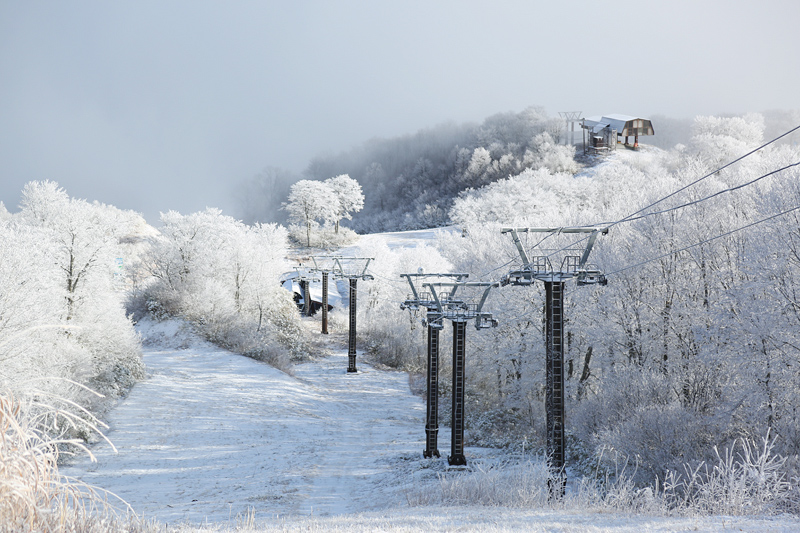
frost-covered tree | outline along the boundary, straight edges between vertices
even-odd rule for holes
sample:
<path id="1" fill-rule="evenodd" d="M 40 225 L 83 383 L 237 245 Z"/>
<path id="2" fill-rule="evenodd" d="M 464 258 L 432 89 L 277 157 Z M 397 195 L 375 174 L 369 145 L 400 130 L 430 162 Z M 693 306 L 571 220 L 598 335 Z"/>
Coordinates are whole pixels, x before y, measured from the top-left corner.
<path id="1" fill-rule="evenodd" d="M 125 279 L 115 280 L 116 258 L 125 256 L 134 231 L 142 220 L 139 215 L 104 205 L 71 198 L 55 182 L 30 182 L 24 187 L 21 211 L 2 224 L 2 240 L 4 247 L 0 261 L 0 317 L 0 344 L 5 361 L 0 366 L 0 380 L 3 388 L 23 396 L 32 392 L 66 402 L 76 402 L 90 409 L 101 408 L 98 399 L 76 384 L 85 385 L 113 399 L 127 390 L 143 372 L 138 339 L 124 309 Z"/>
<path id="2" fill-rule="evenodd" d="M 327 179 L 324 183 L 328 185 L 334 192 L 337 198 L 338 202 L 335 221 L 335 233 L 339 234 L 339 226 L 341 219 L 352 219 L 352 213 L 360 211 L 364 205 L 364 196 L 361 185 L 347 174 L 343 174 Z"/>
<path id="3" fill-rule="evenodd" d="M 163 228 L 153 242 L 147 263 L 155 281 L 146 294 L 148 308 L 158 316 L 177 316 L 194 323 L 208 339 L 227 348 L 268 362 L 280 368 L 287 368 L 289 356 L 302 353 L 304 347 L 299 326 L 299 316 L 289 293 L 281 288 L 278 277 L 288 269 L 285 263 L 287 233 L 283 227 L 272 224 L 249 226 L 223 214 L 217 209 L 210 208 L 200 212 L 186 215 L 171 211 L 162 215 Z"/>
<path id="4" fill-rule="evenodd" d="M 311 230 L 319 221 L 328 222 L 336 220 L 339 212 L 339 200 L 333 189 L 323 182 L 311 180 L 302 180 L 292 185 L 288 200 L 284 207 L 288 211 L 290 220 L 304 225 L 306 232 L 306 245 L 311 246 Z"/>

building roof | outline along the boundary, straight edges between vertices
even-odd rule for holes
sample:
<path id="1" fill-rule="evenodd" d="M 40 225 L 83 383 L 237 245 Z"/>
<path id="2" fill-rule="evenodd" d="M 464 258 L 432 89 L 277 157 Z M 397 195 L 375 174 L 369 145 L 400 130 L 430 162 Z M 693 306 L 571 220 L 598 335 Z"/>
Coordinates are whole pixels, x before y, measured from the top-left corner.
<path id="1" fill-rule="evenodd" d="M 589 130 L 593 133 L 597 133 L 608 127 L 613 130 L 615 130 L 618 134 L 625 135 L 625 129 L 632 126 L 631 121 L 643 120 L 644 128 L 649 129 L 649 133 L 641 132 L 638 134 L 653 134 L 653 130 L 652 125 L 649 119 L 621 114 L 610 114 L 608 115 L 588 117 L 584 119 L 583 127 Z"/>

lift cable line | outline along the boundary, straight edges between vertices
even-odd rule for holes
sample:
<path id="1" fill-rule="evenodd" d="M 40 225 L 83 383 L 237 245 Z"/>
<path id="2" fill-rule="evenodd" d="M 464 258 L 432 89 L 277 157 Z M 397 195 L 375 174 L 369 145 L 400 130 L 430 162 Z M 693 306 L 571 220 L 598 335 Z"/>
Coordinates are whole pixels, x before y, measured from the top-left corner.
<path id="1" fill-rule="evenodd" d="M 443 327 L 444 318 L 453 323 L 453 370 L 451 424 L 451 452 L 447 462 L 452 466 L 467 465 L 463 451 L 464 447 L 465 342 L 466 322 L 474 318 L 476 329 L 496 327 L 498 323 L 489 312 L 482 310 L 491 289 L 499 287 L 499 282 L 465 282 L 467 274 L 425 274 L 420 272 L 416 274 L 403 274 L 411 288 L 412 294 L 400 305 L 401 309 L 415 310 L 425 306 L 428 329 L 428 405 L 426 424 L 426 447 L 424 457 L 439 456 L 437 445 L 438 419 L 438 362 L 439 332 Z M 471 302 L 468 296 L 470 289 L 483 289 L 478 302 Z M 455 278 L 455 281 L 424 282 L 429 277 L 446 278 Z M 414 283 L 422 281 L 420 290 Z"/>
<path id="2" fill-rule="evenodd" d="M 721 190 L 702 198 L 663 210 L 646 213 L 637 217 L 635 213 L 616 222 L 608 223 L 607 228 L 626 222 L 631 222 L 655 215 L 663 214 L 701 203 L 726 193 L 733 192 L 753 184 L 761 180 L 787 170 L 800 166 L 800 162 L 795 162 L 757 177 L 749 181 L 736 186 Z M 567 246 L 574 246 L 580 243 L 588 237 L 585 237 Z M 552 253 L 557 253 L 566 250 L 566 247 Z M 641 213 L 641 209 L 636 213 Z M 656 202 L 650 206 L 657 204 Z"/>
<path id="3" fill-rule="evenodd" d="M 677 250 L 672 251 L 650 259 L 611 272 L 607 275 L 612 275 L 644 265 L 670 256 L 702 245 L 752 227 L 795 211 L 800 210 L 799 205 L 768 217 L 713 237 Z"/>
<path id="4" fill-rule="evenodd" d="M 617 224 L 639 220 L 650 216 L 662 214 L 670 212 L 701 203 L 726 193 L 733 192 L 753 184 L 761 180 L 794 167 L 800 166 L 800 161 L 785 166 L 762 175 L 749 181 L 736 186 L 721 190 L 702 198 L 676 206 L 658 211 L 651 212 L 637 216 L 630 216 L 621 221 L 616 222 L 608 226 Z"/>
<path id="5" fill-rule="evenodd" d="M 638 216 L 637 215 L 674 196 L 700 182 L 714 175 L 757 152 L 800 129 L 800 125 L 791 129 L 745 154 L 715 170 L 710 172 L 690 183 L 623 218 L 613 222 L 606 222 L 589 225 L 592 226 L 603 226 L 609 229 L 619 224 L 647 217 L 658 212 L 651 213 Z M 797 164 L 793 164 L 763 176 L 753 181 L 753 182 L 796 165 Z M 679 209 L 705 200 L 705 198 L 700 200 L 672 208 L 672 210 Z M 574 246 L 585 240 L 585 238 L 577 241 L 569 246 Z M 557 253 L 565 249 L 555 251 Z"/>
<path id="6" fill-rule="evenodd" d="M 608 224 L 609 228 L 626 221 L 639 214 L 672 197 L 702 181 L 743 160 L 751 155 L 776 142 L 780 139 L 800 129 L 800 124 L 794 128 L 763 144 L 747 153 L 686 185 L 664 197 L 646 206 L 618 221 Z M 607 225 L 605 224 L 596 224 L 599 225 Z"/>
<path id="7" fill-rule="evenodd" d="M 501 285 L 530 286 L 536 281 L 543 281 L 545 288 L 545 342 L 546 364 L 546 394 L 545 399 L 547 438 L 547 453 L 551 466 L 556 472 L 556 478 L 547 480 L 551 495 L 564 496 L 566 481 L 565 458 L 565 386 L 564 363 L 564 294 L 566 281 L 576 279 L 578 286 L 594 284 L 607 285 L 606 276 L 595 266 L 588 264 L 588 258 L 599 234 L 607 234 L 608 228 L 583 227 L 579 228 L 502 228 L 500 234 L 510 234 L 522 261 L 521 268 L 509 272 L 501 281 Z M 578 233 L 587 233 L 587 243 L 583 249 L 565 248 L 566 253 L 561 262 L 560 270 L 554 270 L 549 256 L 529 256 L 522 244 L 519 234 L 525 232 L 547 233 L 551 235 Z"/>

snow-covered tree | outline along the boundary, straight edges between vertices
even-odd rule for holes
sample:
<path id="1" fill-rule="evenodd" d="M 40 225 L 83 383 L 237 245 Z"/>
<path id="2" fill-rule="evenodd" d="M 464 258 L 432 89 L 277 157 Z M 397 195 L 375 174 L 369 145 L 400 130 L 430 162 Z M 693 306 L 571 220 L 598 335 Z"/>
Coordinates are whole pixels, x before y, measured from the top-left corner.
<path id="1" fill-rule="evenodd" d="M 142 219 L 139 215 L 104 205 L 71 198 L 54 182 L 29 182 L 24 189 L 20 213 L 1 223 L 3 244 L 0 265 L 0 343 L 5 360 L 0 367 L 0 386 L 22 396 L 33 391 L 92 409 L 99 400 L 74 383 L 88 386 L 112 399 L 123 393 L 143 374 L 139 342 L 124 308 L 124 279 L 115 284 L 116 257 L 122 257 L 133 230 Z"/>
<path id="2" fill-rule="evenodd" d="M 339 200 L 333 189 L 323 182 L 311 180 L 302 180 L 292 185 L 288 200 L 284 207 L 288 211 L 290 220 L 304 225 L 306 230 L 307 246 L 311 246 L 311 230 L 319 221 L 328 222 L 336 220 L 339 212 Z"/>
<path id="3" fill-rule="evenodd" d="M 288 366 L 289 354 L 302 353 L 303 347 L 298 321 L 299 317 L 289 293 L 280 287 L 279 276 L 286 271 L 285 259 L 287 233 L 283 227 L 272 224 L 249 226 L 221 213 L 218 209 L 209 209 L 186 216 L 173 211 L 163 214 L 160 235 L 154 239 L 147 265 L 155 281 L 146 294 L 148 308 L 158 316 L 177 316 L 196 324 L 208 339 L 229 349 L 263 360 L 281 368 Z"/>
<path id="4" fill-rule="evenodd" d="M 335 221 L 335 233 L 339 234 L 339 226 L 341 219 L 352 219 L 352 213 L 360 211 L 364 206 L 364 195 L 360 184 L 356 180 L 351 178 L 347 174 L 343 174 L 327 179 L 324 183 L 331 187 L 335 194 L 338 200 L 338 204 Z"/>

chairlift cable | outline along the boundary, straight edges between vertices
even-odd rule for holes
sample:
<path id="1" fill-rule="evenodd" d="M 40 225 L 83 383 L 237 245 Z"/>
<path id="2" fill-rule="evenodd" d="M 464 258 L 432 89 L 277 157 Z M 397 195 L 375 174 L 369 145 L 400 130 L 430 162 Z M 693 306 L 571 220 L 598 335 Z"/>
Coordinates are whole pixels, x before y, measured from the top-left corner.
<path id="1" fill-rule="evenodd" d="M 606 274 L 608 276 L 632 269 L 649 263 L 708 243 L 718 239 L 749 228 L 795 211 L 800 210 L 800 205 L 770 216 L 760 220 L 710 238 L 674 251 L 669 252 L 633 265 L 628 266 Z"/>
<path id="2" fill-rule="evenodd" d="M 767 142 L 734 160 L 699 178 L 664 197 L 614 222 L 607 222 L 589 225 L 592 226 L 605 227 L 609 229 L 616 225 L 626 222 L 643 219 L 649 216 L 669 212 L 700 203 L 726 192 L 732 192 L 789 168 L 797 166 L 800 162 L 791 164 L 758 177 L 744 184 L 717 192 L 709 196 L 671 208 L 636 216 L 644 211 L 682 192 L 696 184 L 710 177 L 744 159 L 786 136 L 800 129 L 800 124 L 775 138 Z M 590 237 L 586 236 L 546 256 L 550 257 L 582 242 Z"/>

